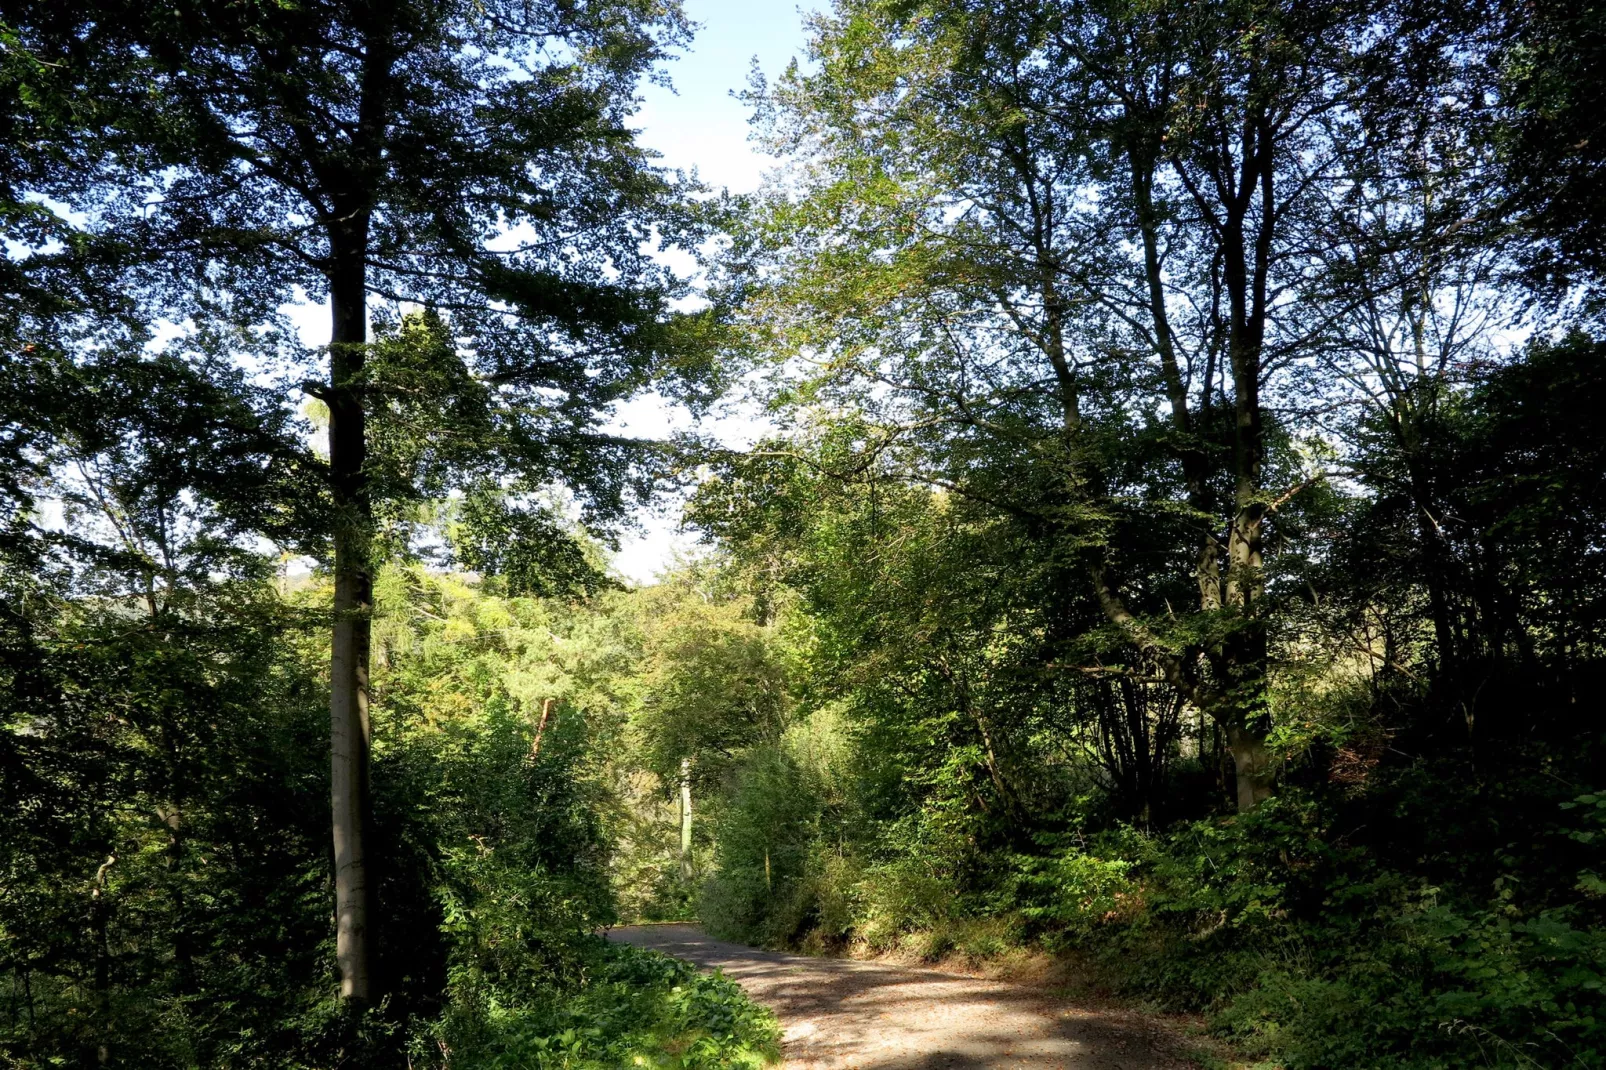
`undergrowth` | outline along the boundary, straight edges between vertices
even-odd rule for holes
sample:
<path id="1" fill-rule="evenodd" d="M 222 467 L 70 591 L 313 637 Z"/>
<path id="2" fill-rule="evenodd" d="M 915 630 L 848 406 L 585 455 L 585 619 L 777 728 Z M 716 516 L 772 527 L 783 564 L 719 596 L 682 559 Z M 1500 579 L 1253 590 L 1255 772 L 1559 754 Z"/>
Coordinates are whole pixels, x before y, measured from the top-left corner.
<path id="1" fill-rule="evenodd" d="M 1032 848 L 971 858 L 969 868 L 945 867 L 941 855 L 906 853 L 878 862 L 843 857 L 801 873 L 775 895 L 771 911 L 748 899 L 739 915 L 727 911 L 735 893 L 713 880 L 705 920 L 716 934 L 822 950 L 854 944 L 871 951 L 913 953 L 932 962 L 954 954 L 978 961 L 1030 950 L 1073 957 L 1098 986 L 1172 1010 L 1200 1013 L 1245 1056 L 1288 1068 L 1599 1067 L 1606 1062 L 1606 939 L 1600 881 L 1606 794 L 1550 799 L 1550 818 L 1530 843 L 1438 843 L 1437 857 L 1417 856 L 1398 822 L 1415 818 L 1418 799 L 1401 793 L 1346 818 L 1391 819 L 1387 836 L 1336 821 L 1333 808 L 1291 790 L 1251 814 L 1181 823 L 1158 835 L 1121 825 L 1090 833 L 1043 836 Z M 1487 814 L 1466 814 L 1469 831 L 1500 812 L 1497 792 Z"/>
<path id="2" fill-rule="evenodd" d="M 491 989 L 464 983 L 454 994 L 453 1004 L 427 1041 L 438 1050 L 417 1053 L 426 1060 L 443 1056 L 449 1065 L 466 1070 L 616 1070 L 627 1066 L 661 1070 L 717 1070 L 768 1066 L 779 1059 L 778 1029 L 772 1012 L 750 1001 L 736 984 L 721 975 L 703 976 L 691 965 L 651 951 L 606 943 L 595 949 L 596 960 L 580 988 L 560 998 L 514 1002 Z"/>

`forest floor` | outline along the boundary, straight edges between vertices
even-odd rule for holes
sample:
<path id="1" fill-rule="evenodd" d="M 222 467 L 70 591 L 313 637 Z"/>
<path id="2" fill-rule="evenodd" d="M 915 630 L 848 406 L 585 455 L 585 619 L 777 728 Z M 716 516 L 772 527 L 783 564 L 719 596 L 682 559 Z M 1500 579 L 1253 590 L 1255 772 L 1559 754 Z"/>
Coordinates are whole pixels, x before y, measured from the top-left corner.
<path id="1" fill-rule="evenodd" d="M 613 929 L 610 938 L 659 951 L 723 973 L 743 986 L 752 998 L 774 1010 L 784 1031 L 784 1070 L 1048 1070 L 1182 1070 L 1200 1065 L 1187 1052 L 1191 1045 L 1179 1022 L 1126 1009 L 1071 1002 L 1053 989 L 879 961 L 813 957 L 765 951 L 713 939 L 691 925 L 647 925 Z"/>

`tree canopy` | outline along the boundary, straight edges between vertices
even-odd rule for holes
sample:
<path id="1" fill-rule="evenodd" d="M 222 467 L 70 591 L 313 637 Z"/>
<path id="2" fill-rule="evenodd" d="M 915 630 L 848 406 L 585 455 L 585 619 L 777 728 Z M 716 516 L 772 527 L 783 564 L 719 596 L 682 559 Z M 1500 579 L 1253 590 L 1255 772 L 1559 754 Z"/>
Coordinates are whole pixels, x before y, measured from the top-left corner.
<path id="1" fill-rule="evenodd" d="M 748 87 L 755 137 L 783 163 L 754 194 L 725 196 L 663 166 L 637 135 L 640 92 L 696 29 L 672 0 L 0 4 L 0 992 L 0 1057 L 21 1066 L 763 1066 L 779 1056 L 776 1023 L 732 982 L 601 938 L 618 921 L 699 920 L 713 935 L 797 950 L 1068 970 L 1116 998 L 1198 1014 L 1235 1057 L 1292 1068 L 1597 1065 L 1606 1051 L 1606 829 L 1597 687 L 1606 652 L 1606 343 L 1601 332 L 1599 5 L 1261 0 L 840 0 L 805 19 L 807 50 L 786 72 Z M 636 440 L 612 429 L 617 404 L 649 389 L 698 413 L 719 397 L 747 402 L 769 425 L 752 446 Z M 629 583 L 608 558 L 617 526 L 671 484 L 702 547 L 649 583 Z"/>

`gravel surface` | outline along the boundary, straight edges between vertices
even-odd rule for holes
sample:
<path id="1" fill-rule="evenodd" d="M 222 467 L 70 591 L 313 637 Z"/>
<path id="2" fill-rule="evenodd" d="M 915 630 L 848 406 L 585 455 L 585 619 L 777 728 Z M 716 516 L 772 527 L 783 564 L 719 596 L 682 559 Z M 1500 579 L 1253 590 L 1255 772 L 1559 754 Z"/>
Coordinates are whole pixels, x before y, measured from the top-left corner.
<path id="1" fill-rule="evenodd" d="M 1135 1014 L 1070 1006 L 1050 992 L 1009 983 L 854 960 L 807 957 L 764 951 L 711 939 L 694 926 L 656 925 L 614 929 L 609 938 L 668 953 L 710 970 L 719 969 L 777 1014 L 784 1032 L 785 1069 L 792 1070 L 900 1070 L 1008 1068 L 1099 1070 L 1184 1070 L 1195 1065 L 1176 1052 L 1173 1035 Z"/>

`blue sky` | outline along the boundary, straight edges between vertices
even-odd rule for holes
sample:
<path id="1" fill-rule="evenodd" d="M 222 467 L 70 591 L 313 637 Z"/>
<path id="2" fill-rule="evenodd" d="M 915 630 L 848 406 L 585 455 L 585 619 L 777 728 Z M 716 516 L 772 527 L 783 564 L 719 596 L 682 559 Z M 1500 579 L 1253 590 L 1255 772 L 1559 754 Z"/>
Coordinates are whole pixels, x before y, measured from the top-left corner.
<path id="1" fill-rule="evenodd" d="M 804 14 L 821 6 L 774 0 L 685 0 L 687 15 L 699 25 L 690 49 L 666 67 L 674 89 L 646 85 L 637 122 L 642 143 L 660 152 L 665 166 L 697 172 L 705 183 L 739 192 L 755 190 L 774 161 L 756 151 L 748 138 L 748 109 L 731 94 L 746 87 L 754 58 L 767 77 L 776 77 L 805 46 Z M 679 501 L 665 501 L 637 516 L 640 532 L 625 532 L 614 566 L 632 581 L 648 582 L 680 552 L 692 550 L 696 541 L 678 532 Z M 687 416 L 654 396 L 636 399 L 619 408 L 613 426 L 621 433 L 656 438 L 693 425 Z M 706 422 L 703 428 L 734 447 L 747 445 L 765 426 L 751 411 L 736 406 Z"/>
<path id="2" fill-rule="evenodd" d="M 821 6 L 813 3 L 797 4 L 783 0 L 686 0 L 685 10 L 698 27 L 690 50 L 665 67 L 673 83 L 674 93 L 653 84 L 643 88 L 644 106 L 637 116 L 644 143 L 663 154 L 663 162 L 672 168 L 698 169 L 705 182 L 743 192 L 757 188 L 768 161 L 748 143 L 747 108 L 730 94 L 746 88 L 751 62 L 756 58 L 765 74 L 773 78 L 804 48 L 804 14 Z"/>

